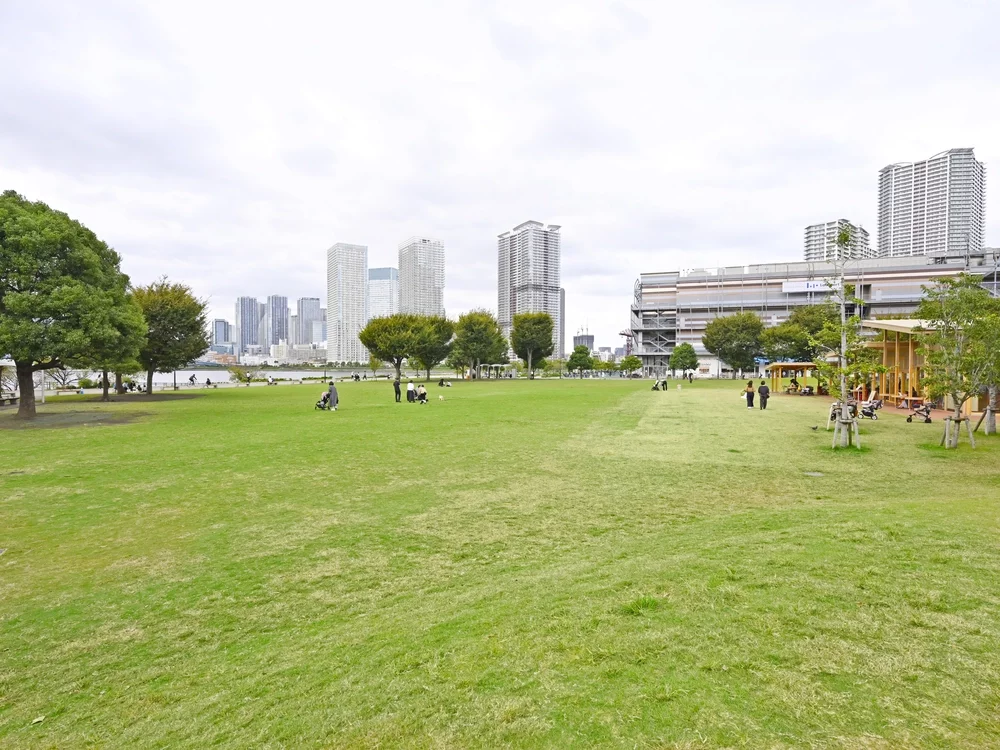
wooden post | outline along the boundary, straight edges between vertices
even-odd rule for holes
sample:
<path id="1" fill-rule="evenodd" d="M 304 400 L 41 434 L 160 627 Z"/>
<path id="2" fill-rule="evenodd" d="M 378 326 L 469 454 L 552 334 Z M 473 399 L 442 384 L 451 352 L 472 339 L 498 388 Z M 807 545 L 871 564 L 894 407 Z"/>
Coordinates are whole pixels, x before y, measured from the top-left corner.
<path id="1" fill-rule="evenodd" d="M 976 448 L 976 444 L 971 425 L 971 419 L 967 417 L 963 420 L 967 429 L 967 431 L 971 446 L 974 450 Z"/>

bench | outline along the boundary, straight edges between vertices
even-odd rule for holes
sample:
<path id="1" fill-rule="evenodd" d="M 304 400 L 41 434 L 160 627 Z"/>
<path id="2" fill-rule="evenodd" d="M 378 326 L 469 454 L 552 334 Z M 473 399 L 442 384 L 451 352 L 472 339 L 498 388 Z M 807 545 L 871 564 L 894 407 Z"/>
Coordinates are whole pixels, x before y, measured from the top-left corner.
<path id="1" fill-rule="evenodd" d="M 0 406 L 5 405 L 16 406 L 19 402 L 19 396 L 15 394 L 6 394 L 0 393 Z"/>

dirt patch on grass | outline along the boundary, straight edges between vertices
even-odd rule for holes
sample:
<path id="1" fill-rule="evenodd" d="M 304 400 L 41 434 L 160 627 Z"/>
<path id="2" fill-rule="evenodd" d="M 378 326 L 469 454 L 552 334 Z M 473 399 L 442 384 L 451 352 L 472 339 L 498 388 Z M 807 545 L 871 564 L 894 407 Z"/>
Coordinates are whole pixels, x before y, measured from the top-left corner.
<path id="1" fill-rule="evenodd" d="M 34 420 L 22 420 L 16 419 L 16 412 L 0 414 L 0 430 L 45 429 L 52 429 L 73 427 L 114 425 L 130 423 L 147 414 L 142 412 L 102 411 L 90 411 L 78 410 L 66 411 L 60 410 L 51 412 L 39 412 Z"/>
<path id="2" fill-rule="evenodd" d="M 54 398 L 79 403 L 130 403 L 157 402 L 198 398 L 204 396 L 204 393 L 180 393 L 168 392 L 166 393 L 142 394 L 110 394 L 109 401 L 103 401 L 100 395 L 80 397 L 72 394 L 58 396 Z"/>

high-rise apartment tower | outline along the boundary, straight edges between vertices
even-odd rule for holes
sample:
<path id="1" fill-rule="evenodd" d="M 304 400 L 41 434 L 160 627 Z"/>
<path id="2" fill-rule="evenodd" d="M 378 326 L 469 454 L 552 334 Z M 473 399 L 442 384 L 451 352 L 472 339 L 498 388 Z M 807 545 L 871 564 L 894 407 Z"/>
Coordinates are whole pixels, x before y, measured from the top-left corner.
<path id="1" fill-rule="evenodd" d="M 323 339 L 317 337 L 314 331 L 314 324 L 322 322 L 322 310 L 320 298 L 299 298 L 296 303 L 297 323 L 296 343 L 301 344 L 317 343 Z"/>
<path id="2" fill-rule="evenodd" d="M 869 244 L 869 234 L 864 228 L 855 225 L 845 219 L 840 219 L 835 221 L 807 226 L 805 231 L 804 260 L 814 262 L 838 259 L 842 253 L 837 243 L 841 230 L 846 229 L 851 233 L 851 241 L 847 248 L 846 259 L 872 258 L 876 256 Z"/>
<path id="3" fill-rule="evenodd" d="M 553 343 L 555 350 L 559 351 L 562 326 L 560 299 L 561 263 L 561 243 L 560 226 L 546 225 L 536 221 L 527 221 L 498 236 L 498 322 L 509 339 L 515 315 L 522 312 L 548 312 L 553 320 Z"/>
<path id="4" fill-rule="evenodd" d="M 879 171 L 878 236 L 878 257 L 914 256 L 935 253 L 975 253 L 982 249 L 985 220 L 985 165 L 975 159 L 973 148 L 957 148 L 940 153 L 924 161 L 889 165 Z"/>
<path id="5" fill-rule="evenodd" d="M 398 269 L 388 267 L 369 269 L 368 282 L 368 291 L 369 319 L 388 316 L 399 312 L 400 286 Z"/>
<path id="6" fill-rule="evenodd" d="M 399 245 L 398 254 L 399 312 L 429 315 L 444 315 L 445 259 L 445 251 L 441 241 L 429 238 L 412 237 Z"/>
<path id="7" fill-rule="evenodd" d="M 260 343 L 265 346 L 277 345 L 281 340 L 287 343 L 289 335 L 289 317 L 288 300 L 287 296 L 274 295 L 267 297 L 266 308 L 266 340 Z"/>
<path id="8" fill-rule="evenodd" d="M 368 320 L 367 290 L 368 286 L 368 247 L 345 243 L 337 243 L 327 250 L 327 353 L 328 361 L 349 362 L 365 362 L 369 357 L 358 337 Z"/>
<path id="9" fill-rule="evenodd" d="M 233 334 L 233 341 L 239 354 L 246 352 L 248 347 L 259 343 L 258 330 L 260 321 L 259 314 L 259 305 L 257 299 L 253 297 L 239 297 L 236 302 L 235 311 L 235 330 Z"/>

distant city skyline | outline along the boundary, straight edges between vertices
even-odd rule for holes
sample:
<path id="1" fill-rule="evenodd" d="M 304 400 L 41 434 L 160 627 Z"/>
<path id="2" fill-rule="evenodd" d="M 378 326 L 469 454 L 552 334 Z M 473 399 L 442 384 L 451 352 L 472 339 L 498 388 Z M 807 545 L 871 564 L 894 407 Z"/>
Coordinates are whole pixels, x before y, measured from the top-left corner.
<path id="1" fill-rule="evenodd" d="M 825 4 L 772 0 L 764 9 L 753 3 L 533 3 L 514 1 L 488 4 L 337 4 L 306 2 L 301 15 L 279 8 L 240 7 L 240 33 L 232 34 L 232 13 L 213 4 L 95 3 L 76 13 L 51 3 L 15 3 L 4 16 L 5 54 L 18 74 L 0 77 L 0 100 L 9 107 L 0 139 L 0 184 L 69 214 L 118 251 L 133 285 L 147 285 L 166 273 L 209 302 L 208 318 L 232 318 L 240 295 L 326 298 L 324 250 L 336 239 L 353 238 L 369 247 L 369 267 L 398 267 L 398 242 L 414 233 L 440 238 L 448 253 L 444 307 L 451 318 L 477 306 L 496 310 L 496 233 L 532 215 L 563 226 L 561 284 L 566 292 L 566 337 L 587 322 L 601 343 L 618 342 L 639 272 L 802 260 L 803 227 L 843 217 L 866 228 L 877 247 L 878 171 L 889 164 L 923 159 L 953 147 L 970 146 L 987 167 L 1000 165 L 995 29 L 1000 28 L 1000 3 L 964 3 L 953 15 L 926 1 Z M 986 190 L 984 245 L 1000 245 L 1000 190 Z M 833 30 L 840 55 L 818 54 Z M 926 54 L 913 55 L 915 39 L 934 39 Z"/>

